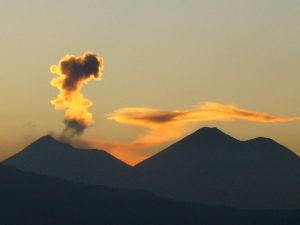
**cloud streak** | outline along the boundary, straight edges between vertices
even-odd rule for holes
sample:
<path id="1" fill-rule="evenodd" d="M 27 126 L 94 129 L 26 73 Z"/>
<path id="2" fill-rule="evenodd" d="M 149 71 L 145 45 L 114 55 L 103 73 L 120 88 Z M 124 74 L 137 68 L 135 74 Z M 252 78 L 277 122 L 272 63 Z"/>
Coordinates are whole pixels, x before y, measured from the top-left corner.
<path id="1" fill-rule="evenodd" d="M 205 122 L 222 121 L 226 122 L 240 120 L 262 123 L 281 123 L 300 120 L 300 117 L 275 116 L 264 112 L 257 112 L 243 109 L 233 105 L 228 105 L 212 102 L 205 102 L 193 108 L 182 110 L 172 110 L 168 111 L 150 108 L 136 107 L 130 107 L 118 109 L 108 115 L 108 119 L 124 124 L 146 128 L 146 132 L 138 137 L 130 143 L 125 143 L 113 142 L 102 140 L 91 140 L 92 145 L 106 149 L 117 157 L 123 159 L 131 164 L 134 164 L 147 157 L 143 151 L 180 138 L 190 130 L 188 128 L 190 124 Z M 144 150 L 142 151 L 135 151 L 137 150 Z"/>
<path id="2" fill-rule="evenodd" d="M 274 116 L 266 113 L 260 112 L 255 112 L 239 108 L 233 105 L 227 105 L 211 102 L 206 102 L 201 105 L 197 107 L 185 110 L 164 111 L 156 109 L 148 108 L 141 108 L 135 107 L 123 108 L 119 109 L 108 115 L 108 119 L 115 120 L 116 122 L 152 128 L 160 127 L 164 125 L 186 124 L 192 122 L 224 121 L 241 120 L 245 120 L 255 122 L 269 123 L 280 122 L 287 122 L 300 119 L 300 117 L 294 117 Z"/>

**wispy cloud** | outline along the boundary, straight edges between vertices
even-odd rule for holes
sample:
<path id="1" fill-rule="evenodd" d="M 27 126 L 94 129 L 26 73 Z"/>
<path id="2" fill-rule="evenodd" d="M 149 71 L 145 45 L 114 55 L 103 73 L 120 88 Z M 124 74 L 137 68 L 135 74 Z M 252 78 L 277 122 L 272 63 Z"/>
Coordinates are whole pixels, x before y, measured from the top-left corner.
<path id="1" fill-rule="evenodd" d="M 182 137 L 188 130 L 188 124 L 215 121 L 222 121 L 226 122 L 230 121 L 241 120 L 263 123 L 281 123 L 300 120 L 300 117 L 276 116 L 262 112 L 257 112 L 243 109 L 233 105 L 227 105 L 211 102 L 205 102 L 193 108 L 182 110 L 172 110 L 168 111 L 150 108 L 132 107 L 123 108 L 116 110 L 108 115 L 108 119 L 113 120 L 119 123 L 147 128 L 145 132 L 130 143 L 109 142 L 102 140 L 92 140 L 91 142 L 96 145 L 106 149 L 116 156 L 121 158 L 132 164 L 136 163 L 146 156 L 132 150 L 147 149 Z"/>

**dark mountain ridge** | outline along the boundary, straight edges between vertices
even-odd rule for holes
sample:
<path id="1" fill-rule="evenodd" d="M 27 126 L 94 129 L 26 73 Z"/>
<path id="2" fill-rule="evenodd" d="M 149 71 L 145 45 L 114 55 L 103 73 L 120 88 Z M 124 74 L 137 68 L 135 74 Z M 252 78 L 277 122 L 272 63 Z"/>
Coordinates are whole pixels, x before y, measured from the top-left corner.
<path id="1" fill-rule="evenodd" d="M 160 195 L 182 200 L 206 203 L 206 204 L 225 205 L 241 208 L 300 208 L 300 196 L 297 191 L 300 187 L 300 161 L 298 156 L 288 149 L 280 145 L 271 139 L 263 138 L 258 138 L 246 141 L 240 141 L 224 133 L 216 128 L 202 128 L 172 145 L 150 158 L 136 165 L 130 178 L 129 186 L 133 186 L 152 191 Z"/>
<path id="2" fill-rule="evenodd" d="M 86 183 L 91 184 L 103 184 L 111 186 L 116 186 L 120 181 L 123 174 L 127 172 L 130 166 L 102 150 L 84 149 L 77 149 L 68 144 L 59 142 L 49 135 L 42 137 L 30 145 L 20 152 L 4 161 L 3 164 L 12 166 L 24 171 L 33 172 L 44 175 L 54 176 L 60 178 Z"/>
<path id="3" fill-rule="evenodd" d="M 19 153 L 4 162 L 4 164 L 12 166 L 22 170 L 90 184 L 97 184 L 115 187 L 122 187 L 147 190 L 159 195 L 177 200 L 201 203 L 212 205 L 225 205 L 238 208 L 271 209 L 300 209 L 300 197 L 298 193 L 300 189 L 300 161 L 297 155 L 285 147 L 270 139 L 261 137 L 245 141 L 238 140 L 224 133 L 218 129 L 205 127 L 200 129 L 168 147 L 164 150 L 133 167 L 131 167 L 110 155 L 106 151 L 76 149 L 69 145 L 61 143 L 49 136 L 43 137 L 32 144 Z"/>
<path id="4" fill-rule="evenodd" d="M 179 202 L 164 198 L 159 197 L 145 191 L 110 188 L 100 186 L 86 185 L 56 178 L 32 174 L 24 172 L 11 168 L 0 165 L 0 178 L 1 182 L 0 189 L 0 224 L 25 225 L 37 224 L 42 225 L 104 225 L 108 224 L 113 225 L 187 225 L 196 225 L 200 224 L 213 225 L 251 225 L 255 224 L 270 225 L 295 225 L 299 224 L 300 216 L 300 212 L 295 210 L 285 211 L 287 210 L 240 210 L 224 207 L 215 207 L 198 204 L 186 203 Z"/>

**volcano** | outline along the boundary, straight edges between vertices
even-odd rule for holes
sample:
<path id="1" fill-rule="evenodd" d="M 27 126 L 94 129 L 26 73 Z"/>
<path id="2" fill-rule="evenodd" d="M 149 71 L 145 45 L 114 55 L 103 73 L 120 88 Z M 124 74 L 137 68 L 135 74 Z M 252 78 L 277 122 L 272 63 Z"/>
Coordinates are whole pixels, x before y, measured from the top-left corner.
<path id="1" fill-rule="evenodd" d="M 198 202 L 216 205 L 226 205 L 241 208 L 258 208 L 262 209 L 275 208 L 300 208 L 300 160 L 298 156 L 285 147 L 270 139 L 261 137 L 246 141 L 240 141 L 224 133 L 216 128 L 202 128 L 134 167 L 130 180 L 129 185 L 148 190 L 160 195 L 169 197 L 180 200 Z"/>
<path id="2" fill-rule="evenodd" d="M 4 165 L 12 166 L 23 171 L 36 173 L 42 175 L 52 176 L 64 179 L 90 184 L 95 184 L 100 185 L 104 184 L 108 186 L 118 186 L 118 184 L 123 178 L 124 174 L 126 174 L 130 168 L 130 166 L 119 160 L 106 152 L 102 150 L 82 149 L 75 148 L 70 145 L 58 141 L 49 135 L 42 137 L 15 155 L 3 162 Z"/>

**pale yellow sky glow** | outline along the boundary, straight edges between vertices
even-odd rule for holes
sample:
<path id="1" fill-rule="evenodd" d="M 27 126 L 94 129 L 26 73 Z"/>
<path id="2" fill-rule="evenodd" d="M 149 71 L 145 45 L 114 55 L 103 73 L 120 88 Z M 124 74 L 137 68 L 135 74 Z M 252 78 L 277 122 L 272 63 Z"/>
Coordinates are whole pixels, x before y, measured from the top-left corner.
<path id="1" fill-rule="evenodd" d="M 93 0 L 82 1 L 60 0 L 47 1 L 35 0 L 30 1 L 2 0 L 0 4 L 0 22 L 1 30 L 0 41 L 1 87 L 0 92 L 1 118 L 0 141 L 0 160 L 15 153 L 39 137 L 48 133 L 60 133 L 64 127 L 64 111 L 55 111 L 49 101 L 57 97 L 57 90 L 48 84 L 53 77 L 48 68 L 68 53 L 79 56 L 88 50 L 105 58 L 105 68 L 101 82 L 92 82 L 82 88 L 83 95 L 94 103 L 89 109 L 93 116 L 94 124 L 85 131 L 80 140 L 109 140 L 109 142 L 130 143 L 138 137 L 143 137 L 148 128 L 123 124 L 107 119 L 107 114 L 123 108 L 142 107 L 167 112 L 178 110 L 193 109 L 194 104 L 201 102 L 216 102 L 226 106 L 231 105 L 254 112 L 264 112 L 271 115 L 286 117 L 300 116 L 299 101 L 300 66 L 299 61 L 300 55 L 300 2 L 291 0 L 283 1 L 255 0 L 251 1 L 197 0 L 148 1 L 128 0 L 97 1 Z M 175 137 L 166 142 L 139 152 L 139 158 L 151 155 L 176 139 L 203 126 L 217 127 L 233 136 L 243 140 L 259 136 L 264 136 L 272 138 L 300 154 L 300 122 L 296 120 L 282 123 L 262 123 L 234 118 L 232 121 L 210 120 L 192 123 Z M 124 154 L 121 148 L 117 153 L 125 158 Z"/>

